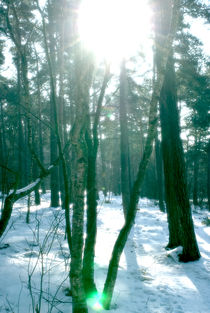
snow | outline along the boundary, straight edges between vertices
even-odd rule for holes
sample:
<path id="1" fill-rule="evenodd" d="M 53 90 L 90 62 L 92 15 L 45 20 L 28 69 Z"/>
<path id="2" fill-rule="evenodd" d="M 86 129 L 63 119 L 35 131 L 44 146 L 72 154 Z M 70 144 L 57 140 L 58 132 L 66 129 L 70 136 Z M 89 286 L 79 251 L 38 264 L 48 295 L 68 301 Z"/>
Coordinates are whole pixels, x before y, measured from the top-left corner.
<path id="1" fill-rule="evenodd" d="M 40 178 L 37 179 L 32 183 L 23 188 L 16 190 L 16 192 L 14 193 L 18 194 L 26 192 L 31 189 L 35 187 L 40 181 Z M 11 190 L 9 194 L 9 195 L 13 193 L 14 191 L 15 190 Z"/>
<path id="2" fill-rule="evenodd" d="M 202 222 L 207 215 L 207 211 L 196 210 L 194 217 L 195 228 L 198 242 L 202 257 L 199 261 L 187 263 L 179 263 L 177 257 L 183 248 L 179 247 L 169 252 L 164 249 L 167 244 L 168 235 L 166 214 L 160 212 L 153 202 L 146 199 L 141 199 L 135 225 L 131 233 L 121 260 L 110 313 L 210 313 L 210 227 L 205 226 Z M 0 312 L 4 313 L 9 312 L 22 313 L 33 312 L 33 308 L 41 301 L 41 312 L 60 312 L 67 313 L 71 312 L 71 297 L 66 295 L 69 284 L 68 274 L 69 270 L 69 255 L 67 243 L 64 239 L 64 211 L 60 209 L 49 208 L 49 194 L 42 196 L 42 205 L 31 208 L 31 221 L 28 226 L 25 222 L 27 209 L 26 200 L 22 199 L 15 204 L 9 229 L 0 244 Z M 103 198 L 99 201 L 98 212 L 98 231 L 95 262 L 95 278 L 98 290 L 102 291 L 114 242 L 124 221 L 120 197 L 113 197 L 110 203 L 104 203 Z M 100 304 L 89 301 L 89 312 L 107 312 L 101 309 Z M 29 289 L 29 281 L 31 281 L 31 296 Z M 42 288 L 42 300 L 39 296 Z"/>

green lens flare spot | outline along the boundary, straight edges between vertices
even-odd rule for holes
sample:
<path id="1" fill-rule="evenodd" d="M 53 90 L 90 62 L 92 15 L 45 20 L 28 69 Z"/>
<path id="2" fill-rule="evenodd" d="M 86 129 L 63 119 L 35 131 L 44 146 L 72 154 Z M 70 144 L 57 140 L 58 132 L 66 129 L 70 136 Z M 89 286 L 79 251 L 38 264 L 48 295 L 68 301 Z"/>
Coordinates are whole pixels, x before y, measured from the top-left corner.
<path id="1" fill-rule="evenodd" d="M 96 302 L 93 306 L 93 309 L 97 311 L 99 311 L 103 309 L 102 304 L 101 306 L 100 302 Z"/>
<path id="2" fill-rule="evenodd" d="M 103 307 L 100 301 L 101 299 L 101 295 L 97 293 L 93 293 L 92 296 L 91 294 L 87 301 L 89 306 L 94 310 L 96 311 L 100 311 L 104 308 Z"/>

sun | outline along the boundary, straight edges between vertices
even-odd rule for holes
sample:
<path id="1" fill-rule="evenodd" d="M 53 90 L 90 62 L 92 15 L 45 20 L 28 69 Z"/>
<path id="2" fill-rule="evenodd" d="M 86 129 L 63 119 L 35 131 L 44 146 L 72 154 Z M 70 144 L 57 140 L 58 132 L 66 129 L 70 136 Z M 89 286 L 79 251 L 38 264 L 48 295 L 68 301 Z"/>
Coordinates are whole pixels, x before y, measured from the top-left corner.
<path id="1" fill-rule="evenodd" d="M 147 0 L 83 0 L 79 12 L 79 27 L 80 39 L 88 49 L 92 50 L 98 59 L 105 59 L 114 62 L 120 62 L 124 58 L 132 57 L 138 51 L 140 44 L 143 44 L 148 38 L 151 32 L 151 22 L 152 14 Z"/>

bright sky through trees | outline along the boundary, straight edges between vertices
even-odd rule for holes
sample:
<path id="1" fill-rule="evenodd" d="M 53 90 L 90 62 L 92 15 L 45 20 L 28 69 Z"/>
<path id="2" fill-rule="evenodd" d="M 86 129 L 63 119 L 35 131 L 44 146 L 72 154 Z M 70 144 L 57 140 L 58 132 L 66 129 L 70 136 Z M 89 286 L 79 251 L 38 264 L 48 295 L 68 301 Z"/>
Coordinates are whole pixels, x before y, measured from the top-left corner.
<path id="1" fill-rule="evenodd" d="M 136 54 L 140 44 L 142 44 L 147 41 L 151 33 L 152 17 L 152 13 L 148 4 L 147 1 L 131 0 L 84 0 L 82 3 L 79 14 L 79 26 L 81 39 L 87 48 L 93 51 L 97 59 L 101 59 L 104 58 L 114 63 L 119 63 L 123 57 L 130 57 Z"/>

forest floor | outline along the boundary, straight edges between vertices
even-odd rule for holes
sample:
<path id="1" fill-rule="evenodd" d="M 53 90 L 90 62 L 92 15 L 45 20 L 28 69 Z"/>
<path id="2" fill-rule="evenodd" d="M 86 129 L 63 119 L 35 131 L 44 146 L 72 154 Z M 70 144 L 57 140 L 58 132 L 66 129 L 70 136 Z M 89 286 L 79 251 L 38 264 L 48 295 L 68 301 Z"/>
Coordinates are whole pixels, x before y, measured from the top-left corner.
<path id="1" fill-rule="evenodd" d="M 177 251 L 167 252 L 164 248 L 167 243 L 168 234 L 166 214 L 160 212 L 158 208 L 151 200 L 141 199 L 139 203 L 139 210 L 137 214 L 135 226 L 131 233 L 124 252 L 121 258 L 117 280 L 110 313 L 210 313 L 210 226 L 206 227 L 203 222 L 209 213 L 204 210 L 197 209 L 193 212 L 196 234 L 202 257 L 199 261 L 187 263 L 179 263 L 177 257 Z M 20 201 L 15 204 L 9 229 L 0 243 L 0 313 L 8 312 L 23 313 L 35 312 L 36 305 L 41 306 L 40 312 L 46 313 L 57 312 L 67 313 L 71 312 L 71 297 L 67 296 L 69 284 L 68 276 L 69 268 L 69 255 L 67 243 L 64 239 L 64 212 L 60 208 L 56 209 L 49 208 L 49 194 L 42 197 L 42 204 L 36 207 L 32 206 L 29 226 L 25 222 L 27 209 L 25 200 Z M 121 201 L 120 197 L 113 197 L 110 204 L 100 199 L 98 209 L 98 231 L 95 262 L 95 278 L 98 290 L 102 291 L 112 250 L 113 245 L 123 223 L 123 217 Z M 98 311 L 108 312 L 100 309 L 100 305 L 92 301 L 88 303 L 90 313 Z"/>

